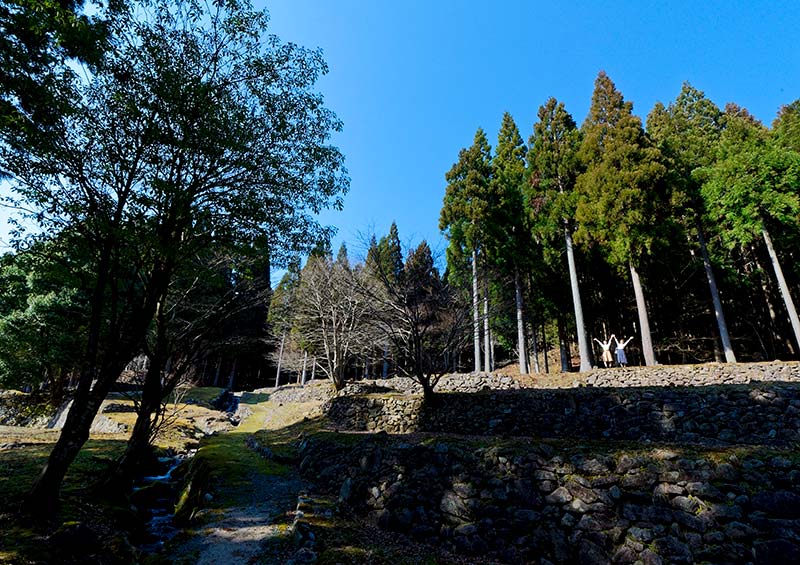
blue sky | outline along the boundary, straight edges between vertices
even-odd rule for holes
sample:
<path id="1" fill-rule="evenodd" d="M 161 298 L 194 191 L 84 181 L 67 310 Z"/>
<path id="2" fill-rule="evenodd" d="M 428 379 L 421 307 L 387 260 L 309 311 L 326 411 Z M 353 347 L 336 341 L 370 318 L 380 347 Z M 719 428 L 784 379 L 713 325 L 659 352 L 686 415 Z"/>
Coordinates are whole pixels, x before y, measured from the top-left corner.
<path id="1" fill-rule="evenodd" d="M 539 107 L 551 95 L 564 102 L 579 124 L 585 119 L 597 71 L 604 69 L 643 119 L 656 101 L 670 102 L 686 79 L 720 105 L 732 100 L 770 124 L 780 106 L 800 97 L 800 2 L 646 2 L 574 2 L 415 0 L 277 0 L 259 4 L 271 12 L 271 31 L 283 40 L 322 49 L 331 71 L 317 84 L 328 105 L 344 121 L 344 131 L 333 140 L 344 153 L 352 183 L 343 211 L 323 213 L 322 220 L 339 228 L 334 247 L 346 240 L 352 254 L 358 255 L 360 235 L 372 230 L 383 235 L 395 219 L 404 243 L 415 244 L 423 238 L 442 251 L 445 243 L 438 229 L 438 217 L 445 188 L 444 174 L 456 159 L 459 149 L 470 144 L 477 127 L 484 127 L 493 146 L 503 112 L 510 111 L 527 141 Z"/>
<path id="2" fill-rule="evenodd" d="M 344 122 L 344 132 L 334 140 L 344 152 L 352 183 L 343 212 L 325 214 L 322 219 L 339 227 L 336 243 L 345 240 L 351 249 L 357 248 L 358 234 L 373 228 L 380 236 L 396 219 L 403 243 L 415 243 L 423 238 L 442 250 L 445 244 L 438 230 L 438 217 L 445 188 L 444 174 L 456 159 L 460 148 L 469 145 L 478 126 L 485 129 L 493 146 L 504 111 L 510 112 L 527 141 L 539 108 L 551 95 L 563 101 L 580 125 L 587 114 L 595 76 L 603 68 L 643 120 L 656 102 L 674 100 L 686 79 L 721 106 L 730 100 L 746 107 L 760 119 L 770 124 L 780 106 L 800 97 L 800 2 L 569 2 L 498 1 L 276 0 L 268 3 L 272 31 L 286 41 L 322 48 L 331 72 L 318 83 L 328 105 Z"/>

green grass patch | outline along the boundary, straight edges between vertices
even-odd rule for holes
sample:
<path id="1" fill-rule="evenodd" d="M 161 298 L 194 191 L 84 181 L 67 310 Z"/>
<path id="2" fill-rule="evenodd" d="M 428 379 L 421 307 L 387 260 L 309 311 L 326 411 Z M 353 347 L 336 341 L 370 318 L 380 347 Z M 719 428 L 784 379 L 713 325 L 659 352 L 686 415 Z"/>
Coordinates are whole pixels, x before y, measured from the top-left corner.
<path id="1" fill-rule="evenodd" d="M 172 394 L 170 398 L 170 402 L 175 402 L 176 398 L 179 403 L 194 404 L 205 407 L 210 409 L 214 409 L 212 403 L 223 393 L 224 389 L 219 387 L 192 387 L 187 390 L 183 389 Z"/>

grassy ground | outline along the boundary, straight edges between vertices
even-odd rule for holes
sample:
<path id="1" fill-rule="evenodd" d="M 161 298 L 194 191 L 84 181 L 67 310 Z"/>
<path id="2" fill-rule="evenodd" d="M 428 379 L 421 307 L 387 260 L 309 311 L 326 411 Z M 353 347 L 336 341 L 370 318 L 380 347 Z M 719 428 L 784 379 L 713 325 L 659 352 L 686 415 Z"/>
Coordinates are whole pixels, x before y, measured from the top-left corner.
<path id="1" fill-rule="evenodd" d="M 83 523 L 114 541 L 115 534 L 137 526 L 138 518 L 131 513 L 124 499 L 106 497 L 104 492 L 95 488 L 99 480 L 106 476 L 113 463 L 124 451 L 129 433 L 113 434 L 94 434 L 85 445 L 70 468 L 63 483 L 59 513 L 45 522 L 30 522 L 20 512 L 23 498 L 44 466 L 60 432 L 53 430 L 0 426 L 0 442 L 5 448 L 0 450 L 0 563 L 52 563 L 54 550 L 48 542 L 49 536 L 65 524 Z M 209 388 L 195 388 L 181 396 L 181 403 L 169 408 L 176 411 L 176 418 L 155 441 L 158 448 L 182 450 L 196 442 L 194 435 L 196 431 L 189 419 L 220 414 L 211 409 L 210 402 L 220 394 L 221 389 Z M 108 418 L 132 428 L 137 414 L 130 412 L 104 413 Z M 113 399 L 113 403 L 133 406 L 131 399 L 121 396 Z M 61 556 L 66 562 L 72 558 Z"/>

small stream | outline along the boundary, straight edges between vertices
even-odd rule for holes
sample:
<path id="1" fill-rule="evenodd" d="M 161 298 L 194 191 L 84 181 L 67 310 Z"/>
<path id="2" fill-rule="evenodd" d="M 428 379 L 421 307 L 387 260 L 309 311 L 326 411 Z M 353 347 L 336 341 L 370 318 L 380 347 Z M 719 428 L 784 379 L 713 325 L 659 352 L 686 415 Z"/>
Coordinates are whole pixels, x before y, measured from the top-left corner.
<path id="1" fill-rule="evenodd" d="M 186 473 L 174 473 L 182 464 L 192 459 L 197 452 L 197 448 L 186 452 L 158 459 L 158 474 L 141 477 L 135 482 L 131 496 L 131 501 L 145 517 L 146 522 L 144 539 L 136 546 L 146 554 L 156 553 L 182 530 L 174 525 L 175 505 L 182 489 Z M 231 423 L 235 426 L 239 424 L 238 408 L 241 393 L 225 391 L 212 403 L 216 409 L 226 413 Z"/>
<path id="2" fill-rule="evenodd" d="M 177 468 L 183 463 L 191 459 L 196 454 L 196 449 L 185 453 L 158 459 L 161 473 L 157 475 L 145 476 L 136 481 L 130 498 L 146 517 L 145 535 L 138 548 L 147 554 L 157 552 L 181 530 L 173 524 L 175 504 L 182 488 L 181 479 L 173 476 Z"/>

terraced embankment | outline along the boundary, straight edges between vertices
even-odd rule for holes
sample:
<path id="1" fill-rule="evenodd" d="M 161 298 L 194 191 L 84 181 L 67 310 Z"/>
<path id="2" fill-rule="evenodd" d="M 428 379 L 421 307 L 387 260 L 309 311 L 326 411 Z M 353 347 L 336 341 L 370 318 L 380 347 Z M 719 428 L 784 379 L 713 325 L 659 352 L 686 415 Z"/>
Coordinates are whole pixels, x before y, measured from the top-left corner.
<path id="1" fill-rule="evenodd" d="M 745 364 L 604 371 L 579 376 L 580 383 L 595 385 L 564 390 L 514 390 L 443 394 L 435 405 L 426 405 L 421 398 L 401 393 L 370 393 L 332 398 L 327 404 L 328 416 L 339 433 L 320 433 L 307 438 L 301 447 L 303 473 L 316 479 L 320 490 L 337 495 L 340 507 L 379 527 L 466 555 L 511 563 L 787 563 L 800 561 L 800 459 L 796 443 L 800 435 L 800 381 L 797 364 Z"/>

